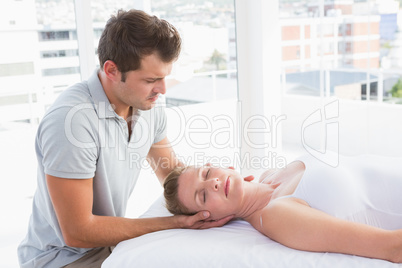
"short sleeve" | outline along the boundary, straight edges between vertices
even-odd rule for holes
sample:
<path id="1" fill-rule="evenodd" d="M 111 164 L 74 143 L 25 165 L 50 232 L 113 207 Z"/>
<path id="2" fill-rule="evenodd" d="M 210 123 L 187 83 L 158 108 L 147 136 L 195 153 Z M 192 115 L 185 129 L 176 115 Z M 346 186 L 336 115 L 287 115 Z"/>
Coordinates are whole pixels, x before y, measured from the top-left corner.
<path id="1" fill-rule="evenodd" d="M 38 130 L 37 141 L 37 149 L 42 156 L 42 163 L 45 173 L 54 176 L 63 178 L 82 179 L 93 178 L 95 174 L 98 152 L 98 141 L 96 128 L 98 118 L 95 112 L 89 108 L 76 109 L 68 107 L 64 107 L 53 111 L 47 115 L 42 121 Z"/>
<path id="2" fill-rule="evenodd" d="M 160 106 L 155 107 L 156 111 L 155 116 L 156 116 L 155 121 L 155 135 L 154 142 L 152 143 L 156 143 L 162 140 L 166 137 L 167 133 L 167 118 L 164 105 L 160 105 Z"/>

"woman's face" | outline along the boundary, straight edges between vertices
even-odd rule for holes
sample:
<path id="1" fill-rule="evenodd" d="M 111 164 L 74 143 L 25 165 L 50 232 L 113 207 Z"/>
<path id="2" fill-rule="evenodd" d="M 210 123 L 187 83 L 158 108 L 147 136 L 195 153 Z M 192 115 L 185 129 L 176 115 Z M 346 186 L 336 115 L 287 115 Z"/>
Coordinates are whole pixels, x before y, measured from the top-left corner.
<path id="1" fill-rule="evenodd" d="M 210 211 L 212 219 L 220 219 L 229 215 L 235 214 L 239 211 L 241 203 L 243 199 L 243 183 L 244 181 L 240 174 L 233 170 L 207 166 L 200 167 L 188 167 L 183 174 L 181 174 L 178 180 L 178 197 L 181 203 L 192 212 L 197 212 L 203 210 Z"/>

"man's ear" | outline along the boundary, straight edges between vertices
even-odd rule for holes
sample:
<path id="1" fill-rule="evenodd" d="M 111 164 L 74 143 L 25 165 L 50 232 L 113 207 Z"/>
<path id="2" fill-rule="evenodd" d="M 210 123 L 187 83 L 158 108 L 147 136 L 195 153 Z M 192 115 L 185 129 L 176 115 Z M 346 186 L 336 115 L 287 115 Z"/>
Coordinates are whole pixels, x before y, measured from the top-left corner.
<path id="1" fill-rule="evenodd" d="M 121 73 L 118 69 L 117 65 L 112 61 L 111 60 L 107 60 L 104 64 L 103 66 L 103 70 L 106 75 L 111 81 L 115 82 L 120 80 L 121 78 Z"/>

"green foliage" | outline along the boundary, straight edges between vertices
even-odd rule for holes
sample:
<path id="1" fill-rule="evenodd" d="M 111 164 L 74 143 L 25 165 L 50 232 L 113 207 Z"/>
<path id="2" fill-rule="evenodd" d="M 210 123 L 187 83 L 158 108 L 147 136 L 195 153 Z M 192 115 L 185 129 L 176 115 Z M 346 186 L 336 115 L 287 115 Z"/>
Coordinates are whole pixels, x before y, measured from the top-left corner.
<path id="1" fill-rule="evenodd" d="M 219 51 L 215 49 L 212 55 L 208 61 L 209 64 L 211 64 L 215 65 L 216 69 L 214 70 L 218 70 L 222 69 L 221 66 L 221 64 L 226 63 L 226 59 L 224 54 L 220 53 Z"/>
<path id="2" fill-rule="evenodd" d="M 391 49 L 392 47 L 391 43 L 389 42 L 387 42 L 383 44 L 382 47 L 382 48 L 387 49 Z"/>
<path id="3" fill-rule="evenodd" d="M 398 82 L 392 87 L 391 92 L 392 96 L 398 98 L 402 98 L 402 80 L 400 79 L 398 79 Z"/>

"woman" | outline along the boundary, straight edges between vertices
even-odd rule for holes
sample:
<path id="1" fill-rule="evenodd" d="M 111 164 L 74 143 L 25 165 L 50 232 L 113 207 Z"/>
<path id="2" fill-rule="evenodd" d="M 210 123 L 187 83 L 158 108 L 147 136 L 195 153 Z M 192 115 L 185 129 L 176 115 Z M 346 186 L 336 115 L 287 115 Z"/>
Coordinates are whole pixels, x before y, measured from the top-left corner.
<path id="1" fill-rule="evenodd" d="M 320 252 L 335 252 L 388 260 L 394 262 L 402 262 L 402 170 L 400 163 L 401 159 L 372 156 L 347 157 L 341 155 L 338 168 L 333 168 L 310 156 L 306 156 L 279 170 L 268 170 L 260 177 L 260 183 L 251 183 L 243 180 L 240 174 L 230 169 L 225 169 L 208 166 L 179 168 L 173 171 L 166 179 L 164 184 L 166 204 L 169 211 L 174 214 L 193 214 L 199 211 L 209 211 L 211 219 L 219 219 L 229 215 L 246 220 L 261 233 L 284 245 L 295 249 Z"/>

